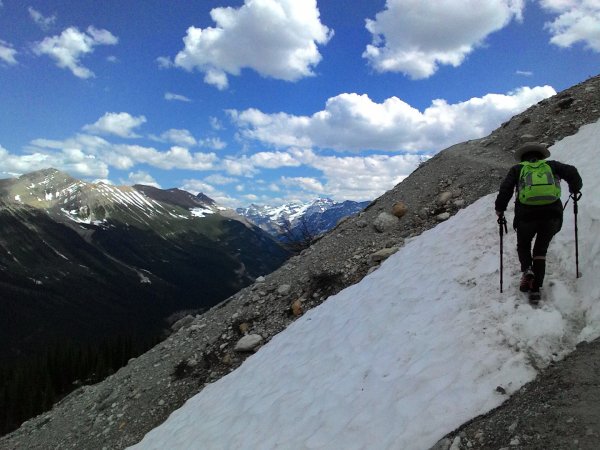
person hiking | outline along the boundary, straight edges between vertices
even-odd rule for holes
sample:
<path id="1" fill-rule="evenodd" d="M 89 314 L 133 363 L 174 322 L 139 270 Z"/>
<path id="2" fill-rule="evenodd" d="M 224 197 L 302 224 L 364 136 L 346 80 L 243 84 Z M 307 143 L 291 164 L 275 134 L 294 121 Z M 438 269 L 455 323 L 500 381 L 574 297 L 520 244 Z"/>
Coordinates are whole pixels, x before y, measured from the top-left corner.
<path id="1" fill-rule="evenodd" d="M 514 157 L 519 163 L 511 167 L 500 187 L 495 203 L 496 216 L 503 217 L 514 191 L 516 195 L 513 226 L 517 234 L 517 251 L 522 273 L 519 289 L 523 292 L 529 292 L 529 301 L 535 305 L 541 300 L 540 290 L 544 281 L 547 251 L 552 238 L 562 229 L 563 207 L 560 197 L 560 180 L 566 180 L 571 194 L 579 196 L 582 185 L 582 179 L 577 169 L 573 166 L 552 160 L 545 161 L 551 155 L 546 146 L 539 143 L 530 142 L 524 144 L 515 151 Z"/>

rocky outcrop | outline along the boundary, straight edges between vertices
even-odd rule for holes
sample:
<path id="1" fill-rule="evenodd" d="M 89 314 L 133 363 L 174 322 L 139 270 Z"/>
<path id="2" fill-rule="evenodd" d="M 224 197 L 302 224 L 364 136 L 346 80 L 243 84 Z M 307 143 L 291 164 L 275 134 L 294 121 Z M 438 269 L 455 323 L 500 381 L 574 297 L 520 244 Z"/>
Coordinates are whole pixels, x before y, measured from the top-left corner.
<path id="1" fill-rule="evenodd" d="M 49 448 L 120 449 L 137 442 L 150 430 L 165 420 L 171 412 L 207 385 L 238 367 L 254 349 L 245 352 L 235 351 L 236 346 L 244 336 L 261 336 L 263 345 L 298 317 L 291 306 L 299 299 L 303 312 L 314 307 L 336 292 L 359 281 L 379 264 L 381 258 L 403 244 L 404 240 L 418 235 L 485 195 L 496 191 L 507 170 L 513 163 L 513 152 L 522 142 L 522 136 L 531 135 L 550 143 L 574 133 L 584 124 L 597 121 L 600 116 L 600 77 L 596 77 L 536 105 L 516 116 L 485 138 L 455 145 L 425 162 L 401 183 L 376 200 L 357 216 L 342 222 L 329 233 L 274 272 L 259 278 L 256 282 L 205 313 L 196 317 L 150 351 L 136 359 L 100 384 L 82 387 L 63 400 L 50 412 L 28 422 L 15 432 L 0 440 L 0 448 L 45 449 Z M 402 217 L 393 216 L 393 205 L 403 202 L 407 209 Z M 376 227 L 379 217 L 393 217 L 388 226 Z M 449 445 L 463 445 L 462 437 L 448 436 Z M 496 220 L 490 205 L 490 220 Z M 475 437 L 466 433 L 470 442 L 475 442 Z"/>

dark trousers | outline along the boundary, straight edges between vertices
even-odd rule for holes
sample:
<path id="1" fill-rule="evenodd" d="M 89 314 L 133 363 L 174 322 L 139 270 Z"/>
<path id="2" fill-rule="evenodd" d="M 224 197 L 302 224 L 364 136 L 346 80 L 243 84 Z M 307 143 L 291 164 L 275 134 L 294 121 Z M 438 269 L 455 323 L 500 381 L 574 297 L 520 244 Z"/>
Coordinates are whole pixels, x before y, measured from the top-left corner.
<path id="1" fill-rule="evenodd" d="M 553 237 L 562 228 L 562 220 L 559 218 L 552 218 L 548 219 L 539 219 L 527 221 L 520 221 L 517 226 L 517 252 L 523 273 L 532 266 L 535 276 L 535 284 L 539 287 L 542 285 L 545 272 L 545 257 L 550 243 Z M 536 257 L 544 257 L 537 260 Z M 535 243 L 533 241 L 535 236 Z"/>

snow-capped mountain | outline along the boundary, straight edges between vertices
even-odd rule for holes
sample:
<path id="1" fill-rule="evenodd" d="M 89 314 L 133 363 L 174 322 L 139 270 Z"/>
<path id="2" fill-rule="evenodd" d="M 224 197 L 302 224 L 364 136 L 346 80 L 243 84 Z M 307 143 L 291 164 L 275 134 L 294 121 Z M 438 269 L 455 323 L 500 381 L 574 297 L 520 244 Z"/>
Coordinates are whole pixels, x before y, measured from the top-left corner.
<path id="1" fill-rule="evenodd" d="M 370 202 L 356 202 L 352 201 L 336 202 L 327 198 L 318 198 L 312 201 L 303 203 L 299 202 L 292 202 L 278 206 L 270 206 L 253 204 L 246 208 L 238 208 L 236 212 L 271 234 L 279 238 L 285 235 L 293 234 L 301 225 L 309 230 L 311 235 L 316 236 L 328 231 L 334 227 L 340 219 L 356 214 L 366 207 Z"/>
<path id="2" fill-rule="evenodd" d="M 0 180 L 0 188 L 3 192 L 2 199 L 8 204 L 27 206 L 45 210 L 56 220 L 90 224 L 101 226 L 107 223 L 110 218 L 117 218 L 122 213 L 131 214 L 134 221 L 139 225 L 148 226 L 156 219 L 181 219 L 213 214 L 226 209 L 216 205 L 213 200 L 201 194 L 195 196 L 188 192 L 177 189 L 162 190 L 149 186 L 140 185 L 132 186 L 118 186 L 102 183 L 87 183 L 73 178 L 67 174 L 51 168 L 24 175 L 16 179 Z"/>
<path id="3" fill-rule="evenodd" d="M 66 338 L 83 341 L 117 332 L 152 334 L 164 326 L 163 319 L 178 309 L 211 307 L 261 275 L 270 272 L 285 260 L 287 253 L 271 236 L 207 197 L 175 189 L 162 190 L 147 186 L 115 186 L 102 183 L 86 183 L 54 169 L 46 169 L 11 179 L 0 180 L 0 293 L 2 314 L 14 319 L 0 330 L 1 340 L 12 344 L 0 348 L 0 358 L 14 356 L 34 350 L 48 340 Z"/>

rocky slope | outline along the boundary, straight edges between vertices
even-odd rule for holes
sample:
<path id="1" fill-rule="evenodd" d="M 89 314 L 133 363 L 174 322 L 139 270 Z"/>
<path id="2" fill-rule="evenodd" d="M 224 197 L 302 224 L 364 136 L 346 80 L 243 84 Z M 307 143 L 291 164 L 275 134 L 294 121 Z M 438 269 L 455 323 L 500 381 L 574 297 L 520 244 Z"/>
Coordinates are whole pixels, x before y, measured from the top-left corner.
<path id="1" fill-rule="evenodd" d="M 50 412 L 27 422 L 19 430 L 0 440 L 0 448 L 20 449 L 76 448 L 81 449 L 120 449 L 139 441 L 145 433 L 160 423 L 187 399 L 212 382 L 239 366 L 248 354 L 283 329 L 305 310 L 322 302 L 330 295 L 359 280 L 402 244 L 404 238 L 416 235 L 448 218 L 458 210 L 484 195 L 495 192 L 508 167 L 513 164 L 512 152 L 523 142 L 535 139 L 550 143 L 572 134 L 582 125 L 600 119 L 600 77 L 595 77 L 543 101 L 511 119 L 485 138 L 455 145 L 420 166 L 411 176 L 376 200 L 358 216 L 346 220 L 304 252 L 288 261 L 284 266 L 239 292 L 201 316 L 187 317 L 178 322 L 169 338 L 101 383 L 80 388 L 61 402 Z M 496 436 L 481 423 L 474 433 L 468 429 L 441 442 L 439 448 L 476 446 L 478 429 L 488 436 Z M 538 432 L 539 447 L 520 447 L 514 444 L 509 448 L 578 448 L 553 446 L 555 433 L 547 427 Z M 400 201 L 408 208 L 406 214 L 399 219 L 390 213 Z M 500 448 L 503 442 L 489 438 L 477 448 Z M 573 413 L 564 420 L 579 424 L 576 430 L 586 433 L 579 417 Z M 487 419 L 491 430 L 504 405 Z M 526 423 L 519 421 L 513 431 L 522 437 L 527 433 L 518 428 Z M 581 448 L 591 448 L 583 438 L 578 444 Z M 541 406 L 544 400 L 535 397 L 531 401 Z M 494 220 L 493 208 L 490 204 L 490 220 Z M 568 370 L 570 357 L 562 363 Z M 506 415 L 522 412 L 518 407 Z M 537 382 L 545 383 L 543 374 Z"/>

